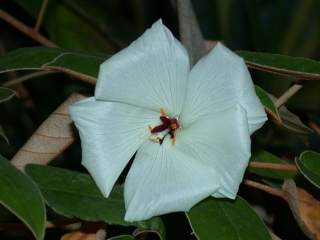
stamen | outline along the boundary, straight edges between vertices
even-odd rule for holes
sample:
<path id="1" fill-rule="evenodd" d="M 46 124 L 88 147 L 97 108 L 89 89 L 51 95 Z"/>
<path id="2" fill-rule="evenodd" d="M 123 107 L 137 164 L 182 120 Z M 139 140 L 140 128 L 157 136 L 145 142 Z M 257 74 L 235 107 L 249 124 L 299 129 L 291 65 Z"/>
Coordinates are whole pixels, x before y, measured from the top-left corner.
<path id="1" fill-rule="evenodd" d="M 162 117 L 166 117 L 167 115 L 164 109 L 164 108 L 161 107 L 160 110 L 160 116 Z"/>
<path id="2" fill-rule="evenodd" d="M 155 143 L 161 144 L 160 143 L 161 139 L 159 137 L 155 136 L 150 136 L 149 139 L 151 141 Z"/>
<path id="3" fill-rule="evenodd" d="M 170 118 L 166 113 L 164 109 L 165 108 L 160 108 L 160 119 L 162 123 L 161 124 L 154 127 L 148 126 L 148 128 L 152 135 L 149 138 L 150 141 L 157 143 L 162 144 L 166 136 L 170 135 L 170 137 L 172 141 L 172 145 L 175 145 L 176 141 L 176 130 L 180 128 L 180 125 L 177 118 Z M 158 137 L 160 133 L 161 137 Z"/>

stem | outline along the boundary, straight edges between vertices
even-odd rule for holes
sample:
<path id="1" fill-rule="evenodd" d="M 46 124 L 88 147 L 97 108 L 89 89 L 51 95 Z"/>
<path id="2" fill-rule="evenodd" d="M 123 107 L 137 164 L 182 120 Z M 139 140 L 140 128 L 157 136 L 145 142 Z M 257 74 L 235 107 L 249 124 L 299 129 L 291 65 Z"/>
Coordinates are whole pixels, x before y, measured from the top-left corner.
<path id="1" fill-rule="evenodd" d="M 294 95 L 302 88 L 302 84 L 295 84 L 293 85 L 278 98 L 275 103 L 275 106 L 278 108 L 282 106 L 284 104 Z"/>
<path id="2" fill-rule="evenodd" d="M 30 79 L 47 75 L 52 74 L 57 72 L 54 71 L 38 71 L 40 72 L 35 72 L 28 74 L 25 75 L 18 78 L 13 79 L 8 81 L 3 84 L 3 86 L 8 87 L 10 87 L 17 84 L 21 83 Z"/>
<path id="3" fill-rule="evenodd" d="M 270 169 L 279 170 L 284 170 L 289 171 L 296 172 L 298 171 L 296 166 L 293 164 L 284 164 L 272 163 L 258 162 L 252 161 L 249 163 L 249 167 L 256 168 Z"/>
<path id="4" fill-rule="evenodd" d="M 91 76 L 74 71 L 75 70 L 68 69 L 61 67 L 51 66 L 47 66 L 49 67 L 43 67 L 43 69 L 48 70 L 50 70 L 62 72 L 74 77 L 85 82 L 92 84 L 96 84 L 97 79 Z"/>
<path id="5" fill-rule="evenodd" d="M 243 182 L 246 185 L 260 190 L 268 193 L 275 196 L 279 197 L 283 199 L 287 199 L 285 197 L 284 191 L 280 189 L 271 187 L 267 185 L 257 182 L 250 180 L 245 179 Z"/>
<path id="6" fill-rule="evenodd" d="M 48 39 L 42 35 L 18 20 L 4 11 L 0 9 L 0 18 L 2 19 L 20 31 L 29 37 L 45 46 L 50 47 L 56 47 L 56 44 L 52 42 Z"/>
<path id="7" fill-rule="evenodd" d="M 313 122 L 309 122 L 309 126 L 319 135 L 320 135 L 320 126 Z"/>
<path id="8" fill-rule="evenodd" d="M 43 20 L 44 15 L 48 4 L 48 0 L 43 0 L 40 10 L 38 14 L 36 23 L 34 29 L 35 32 L 39 32 L 40 27 Z"/>

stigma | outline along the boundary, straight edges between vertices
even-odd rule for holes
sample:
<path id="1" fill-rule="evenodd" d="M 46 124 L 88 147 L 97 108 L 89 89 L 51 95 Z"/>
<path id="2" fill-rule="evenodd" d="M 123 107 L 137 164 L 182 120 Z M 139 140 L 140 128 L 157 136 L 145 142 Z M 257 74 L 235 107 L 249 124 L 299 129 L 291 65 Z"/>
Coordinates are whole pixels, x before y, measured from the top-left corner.
<path id="1" fill-rule="evenodd" d="M 152 135 L 149 139 L 154 142 L 160 144 L 161 146 L 163 142 L 165 138 L 165 137 L 170 136 L 173 145 L 175 145 L 176 141 L 176 130 L 177 130 L 181 127 L 177 118 L 171 118 L 168 116 L 163 108 L 160 108 L 160 118 L 161 124 L 154 127 L 149 127 L 149 129 Z M 164 135 L 160 136 L 159 137 L 159 133 L 164 133 Z"/>

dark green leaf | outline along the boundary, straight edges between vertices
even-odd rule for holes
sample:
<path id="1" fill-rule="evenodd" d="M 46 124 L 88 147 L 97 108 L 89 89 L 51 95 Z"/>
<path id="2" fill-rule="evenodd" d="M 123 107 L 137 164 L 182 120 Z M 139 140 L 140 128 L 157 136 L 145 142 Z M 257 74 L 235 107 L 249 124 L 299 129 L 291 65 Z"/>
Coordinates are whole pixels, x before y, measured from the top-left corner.
<path id="1" fill-rule="evenodd" d="M 300 156 L 296 159 L 296 163 L 299 169 L 304 176 L 312 183 L 316 186 L 320 188 L 320 153 L 315 152 L 311 151 L 306 151 L 302 153 L 301 152 Z"/>
<path id="2" fill-rule="evenodd" d="M 320 79 L 320 63 L 316 61 L 310 59 L 298 57 L 294 57 L 283 55 L 277 54 L 256 52 L 242 51 L 236 51 L 240 56 L 244 58 L 249 67 L 263 71 L 269 72 L 291 77 L 302 79 Z"/>
<path id="3" fill-rule="evenodd" d="M 263 89 L 260 87 L 256 85 L 255 88 L 256 93 L 260 100 L 264 106 L 267 112 L 276 120 L 281 122 L 280 116 L 279 115 L 278 110 L 274 103 L 274 102 L 270 97 L 269 93 L 268 93 Z"/>
<path id="4" fill-rule="evenodd" d="M 0 58 L 0 73 L 11 71 L 22 70 L 45 70 L 52 69 L 59 70 L 65 72 L 75 72 L 88 77 L 95 78 L 97 77 L 100 64 L 108 58 L 108 56 L 102 55 L 95 55 L 79 52 L 70 51 L 58 48 L 36 47 L 31 47 L 29 48 L 23 48 L 10 52 L 4 56 Z"/>
<path id="5" fill-rule="evenodd" d="M 233 201 L 232 200 L 209 198 L 194 206 L 187 215 L 195 235 L 196 235 L 197 239 L 204 240 L 210 240 L 214 239 L 225 240 L 232 240 L 236 239 L 241 240 L 271 240 L 271 238 L 266 227 L 246 201 L 240 197 Z"/>
<path id="6" fill-rule="evenodd" d="M 12 90 L 8 88 L 2 87 L 0 87 L 0 103 L 10 100 L 14 95 L 15 97 L 15 92 Z"/>
<path id="7" fill-rule="evenodd" d="M 282 121 L 283 126 L 289 130 L 296 132 L 300 134 L 309 134 L 313 133 L 313 130 L 311 129 L 302 122 L 299 117 L 288 110 L 285 106 L 281 106 L 278 111 L 279 111 L 279 114 Z"/>
<path id="8" fill-rule="evenodd" d="M 64 3 L 64 1 L 49 1 L 46 13 L 43 20 L 43 26 L 47 31 L 51 40 L 59 46 L 66 48 L 80 50 L 100 52 L 109 52 L 114 51 L 114 47 L 107 37 L 106 39 L 107 34 L 101 33 L 100 29 L 97 29 L 96 25 L 89 22 L 84 17 L 80 15 Z M 16 0 L 15 2 L 28 12 L 32 16 L 36 19 L 43 0 Z M 84 11 L 92 11 L 92 8 L 96 5 L 96 2 L 87 1 Z"/>
<path id="9" fill-rule="evenodd" d="M 285 179 L 294 177 L 297 173 L 295 172 L 283 170 L 263 169 L 249 167 L 248 170 L 251 172 L 263 177 L 275 179 Z M 268 163 L 287 164 L 288 164 L 288 162 L 284 160 L 283 160 L 276 156 L 266 151 L 262 150 L 260 150 L 252 156 L 251 161 Z"/>
<path id="10" fill-rule="evenodd" d="M 46 221 L 45 205 L 40 192 L 36 185 L 30 180 L 30 178 L 19 171 L 13 166 L 12 166 L 8 160 L 4 158 L 0 155 L 0 202 L 27 225 L 37 239 L 39 240 L 44 238 L 45 225 Z"/>
<path id="11" fill-rule="evenodd" d="M 133 236 L 129 235 L 120 235 L 122 236 L 111 237 L 113 238 L 108 238 L 108 240 L 134 240 L 135 238 Z"/>
<path id="12" fill-rule="evenodd" d="M 164 225 L 160 218 L 154 218 L 146 221 L 131 223 L 123 221 L 125 212 L 123 197 L 123 191 L 122 187 L 116 186 L 109 197 L 105 198 L 101 193 L 90 176 L 89 175 L 53 167 L 34 165 L 27 165 L 26 171 L 38 185 L 48 205 L 59 214 L 68 217 L 75 217 L 89 221 L 103 221 L 109 224 L 115 224 L 125 226 L 138 226 L 139 232 L 148 231 L 153 231 L 157 233 L 161 239 L 165 239 Z"/>
<path id="13" fill-rule="evenodd" d="M 278 109 L 278 113 L 280 117 L 281 122 L 280 120 L 274 118 L 278 124 L 294 132 L 301 134 L 309 134 L 313 132 L 313 130 L 308 127 L 301 121 L 299 117 L 291 112 L 283 105 Z M 277 99 L 276 97 L 270 94 L 268 94 L 269 98 L 275 103 Z"/>

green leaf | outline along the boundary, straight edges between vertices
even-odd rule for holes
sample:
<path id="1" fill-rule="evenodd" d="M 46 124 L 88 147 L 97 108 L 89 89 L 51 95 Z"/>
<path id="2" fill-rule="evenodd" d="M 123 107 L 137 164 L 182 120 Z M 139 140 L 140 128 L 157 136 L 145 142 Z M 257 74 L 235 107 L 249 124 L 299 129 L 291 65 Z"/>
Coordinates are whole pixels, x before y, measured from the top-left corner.
<path id="1" fill-rule="evenodd" d="M 301 121 L 299 117 L 291 112 L 283 105 L 278 109 L 278 113 L 280 117 L 280 119 L 273 118 L 277 121 L 278 125 L 279 124 L 285 128 L 294 132 L 301 134 L 308 134 L 313 133 L 313 130 L 308 127 Z M 277 99 L 276 97 L 270 94 L 268 94 L 269 98 L 275 103 Z"/>
<path id="2" fill-rule="evenodd" d="M 19 219 L 25 223 L 35 236 L 37 240 L 44 239 L 44 235 L 46 219 L 45 205 L 40 192 L 36 185 L 30 180 L 30 178 L 19 171 L 13 166 L 11 165 L 9 161 L 0 155 L 0 201 L 2 205 L 3 205 L 19 218 Z"/>
<path id="3" fill-rule="evenodd" d="M 209 198 L 201 202 L 191 209 L 187 216 L 197 239 L 204 240 L 210 240 L 214 239 L 225 240 L 232 240 L 236 239 L 241 240 L 271 240 L 270 235 L 265 225 L 246 201 L 238 196 L 236 200 L 232 200 Z"/>
<path id="4" fill-rule="evenodd" d="M 300 134 L 310 134 L 314 132 L 314 131 L 307 126 L 301 121 L 299 117 L 288 110 L 285 106 L 281 106 L 278 111 L 279 111 L 279 114 L 282 121 L 282 125 L 289 130 L 293 131 Z"/>
<path id="5" fill-rule="evenodd" d="M 27 165 L 26 172 L 38 185 L 48 205 L 59 214 L 68 217 L 76 217 L 88 221 L 103 221 L 109 224 L 113 224 L 125 226 L 137 226 L 139 233 L 146 231 L 151 231 L 157 233 L 161 239 L 165 239 L 165 232 L 163 223 L 160 218 L 154 218 L 147 221 L 136 222 L 134 223 L 125 222 L 124 217 L 125 211 L 123 197 L 123 189 L 119 186 L 115 186 L 114 189 L 108 198 L 104 197 L 99 190 L 92 179 L 89 175 L 54 167 L 35 165 Z"/>
<path id="6" fill-rule="evenodd" d="M 117 236 L 106 239 L 108 240 L 135 240 L 135 238 L 133 236 L 129 235 L 119 235 L 121 236 Z"/>
<path id="7" fill-rule="evenodd" d="M 302 79 L 315 80 L 320 80 L 320 63 L 314 60 L 298 57 L 293 57 L 284 55 L 268 53 L 257 52 L 241 51 L 237 51 L 237 54 L 244 58 L 249 67 L 260 70 L 286 76 Z"/>
<path id="8" fill-rule="evenodd" d="M 262 177 L 276 179 L 282 179 L 293 178 L 297 173 L 295 172 L 283 170 L 263 169 L 249 167 L 248 170 L 249 171 L 258 175 Z M 288 164 L 288 162 L 284 160 L 283 160 L 276 156 L 266 151 L 262 150 L 260 150 L 251 157 L 251 161 L 268 163 L 287 164 Z"/>
<path id="9" fill-rule="evenodd" d="M 0 103 L 10 100 L 11 98 L 15 96 L 15 92 L 12 90 L 8 88 L 2 87 L 0 87 Z"/>
<path id="10" fill-rule="evenodd" d="M 88 22 L 86 18 L 85 18 L 75 11 L 62 1 L 49 1 L 43 21 L 42 25 L 47 31 L 51 40 L 59 46 L 66 48 L 80 50 L 100 52 L 109 52 L 114 51 L 114 47 L 107 37 L 107 33 L 101 33 L 101 30 L 93 23 Z M 43 0 L 16 0 L 15 3 L 22 7 L 25 10 L 36 19 Z M 91 11 L 92 7 L 88 8 L 89 5 L 95 6 L 98 2 L 85 1 L 88 3 L 83 7 L 88 7 L 83 11 Z M 103 9 L 99 10 L 103 12 Z"/>
<path id="11" fill-rule="evenodd" d="M 274 102 L 270 97 L 269 93 L 268 93 L 263 89 L 260 87 L 256 85 L 255 88 L 256 93 L 259 98 L 261 102 L 264 106 L 267 112 L 276 120 L 281 122 L 280 116 L 279 115 L 278 110 L 274 103 Z"/>
<path id="12" fill-rule="evenodd" d="M 105 55 L 94 55 L 81 52 L 70 51 L 59 48 L 35 47 L 31 47 L 27 48 L 23 48 L 16 50 L 12 51 L 5 55 L 0 58 L 0 73 L 19 70 L 55 70 L 64 72 L 72 74 L 76 73 L 89 78 L 96 78 L 98 74 L 100 64 L 106 60 L 109 57 Z"/>
<path id="13" fill-rule="evenodd" d="M 301 173 L 303 174 L 306 179 L 308 179 L 311 183 L 320 188 L 320 153 L 315 152 L 311 151 L 306 151 L 302 153 L 301 152 L 300 156 L 296 159 L 296 163 Z"/>

